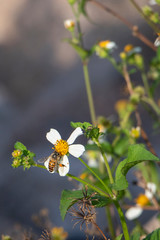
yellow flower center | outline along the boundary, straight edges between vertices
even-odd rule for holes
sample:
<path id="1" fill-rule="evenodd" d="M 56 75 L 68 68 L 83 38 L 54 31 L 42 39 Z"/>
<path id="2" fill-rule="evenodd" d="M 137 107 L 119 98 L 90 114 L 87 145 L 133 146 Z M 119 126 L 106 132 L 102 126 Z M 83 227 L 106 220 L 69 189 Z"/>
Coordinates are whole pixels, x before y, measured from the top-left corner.
<path id="1" fill-rule="evenodd" d="M 68 153 L 69 147 L 68 143 L 64 140 L 60 139 L 62 140 L 57 140 L 57 141 L 55 145 L 55 151 L 57 152 L 62 156 L 66 155 Z"/>
<path id="2" fill-rule="evenodd" d="M 125 46 L 124 49 L 124 50 L 126 53 L 132 50 L 134 47 L 132 44 L 129 44 Z"/>
<path id="3" fill-rule="evenodd" d="M 145 206 L 146 205 L 149 203 L 149 200 L 146 195 L 142 194 L 140 194 L 136 200 L 136 203 L 141 206 Z"/>
<path id="4" fill-rule="evenodd" d="M 79 176 L 81 179 L 85 179 L 87 177 L 88 173 L 83 173 Z"/>
<path id="5" fill-rule="evenodd" d="M 109 42 L 110 44 L 110 41 L 108 40 L 105 41 L 103 41 L 99 42 L 99 46 L 102 48 L 106 48 Z"/>

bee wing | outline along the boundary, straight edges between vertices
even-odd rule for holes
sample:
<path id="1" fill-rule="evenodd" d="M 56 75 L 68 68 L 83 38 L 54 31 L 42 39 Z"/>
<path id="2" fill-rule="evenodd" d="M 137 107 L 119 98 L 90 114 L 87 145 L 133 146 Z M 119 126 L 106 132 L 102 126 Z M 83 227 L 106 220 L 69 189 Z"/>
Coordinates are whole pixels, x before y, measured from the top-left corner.
<path id="1" fill-rule="evenodd" d="M 50 157 L 44 157 L 39 159 L 38 158 L 38 163 L 43 163 Z"/>

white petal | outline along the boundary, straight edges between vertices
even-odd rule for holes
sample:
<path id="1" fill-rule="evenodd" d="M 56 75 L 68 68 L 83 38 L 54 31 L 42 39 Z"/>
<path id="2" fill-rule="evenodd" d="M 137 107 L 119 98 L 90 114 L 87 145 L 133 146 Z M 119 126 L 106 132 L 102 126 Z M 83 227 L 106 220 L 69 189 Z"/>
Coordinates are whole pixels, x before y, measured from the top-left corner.
<path id="1" fill-rule="evenodd" d="M 135 206 L 136 207 L 132 207 L 127 210 L 125 214 L 126 218 L 129 220 L 133 220 L 137 218 L 142 214 L 143 210 L 141 207 Z"/>
<path id="2" fill-rule="evenodd" d="M 70 145 L 69 148 L 69 153 L 75 157 L 77 157 L 77 158 L 81 156 L 85 150 L 85 147 L 83 145 L 79 144 L 72 144 L 74 145 Z"/>
<path id="3" fill-rule="evenodd" d="M 148 182 L 147 185 L 147 189 L 145 191 L 145 195 L 146 195 L 148 199 L 152 199 L 153 196 L 156 192 L 156 185 L 152 182 Z"/>
<path id="4" fill-rule="evenodd" d="M 55 170 L 51 172 L 49 170 L 49 166 L 50 156 L 44 163 L 45 166 L 50 173 L 54 173 L 55 171 Z"/>
<path id="5" fill-rule="evenodd" d="M 65 176 L 69 171 L 69 161 L 67 156 L 65 154 L 64 156 L 60 162 L 61 165 L 63 165 L 63 166 L 59 166 L 58 169 L 60 177 L 61 176 Z"/>
<path id="6" fill-rule="evenodd" d="M 61 139 L 61 135 L 59 133 L 56 129 L 50 129 L 50 133 L 49 131 L 46 135 L 47 140 L 50 141 L 54 146 L 56 142 L 56 141 Z"/>
<path id="7" fill-rule="evenodd" d="M 67 142 L 69 145 L 73 143 L 77 137 L 83 134 L 83 132 L 80 127 L 77 127 L 72 133 L 68 139 Z"/>

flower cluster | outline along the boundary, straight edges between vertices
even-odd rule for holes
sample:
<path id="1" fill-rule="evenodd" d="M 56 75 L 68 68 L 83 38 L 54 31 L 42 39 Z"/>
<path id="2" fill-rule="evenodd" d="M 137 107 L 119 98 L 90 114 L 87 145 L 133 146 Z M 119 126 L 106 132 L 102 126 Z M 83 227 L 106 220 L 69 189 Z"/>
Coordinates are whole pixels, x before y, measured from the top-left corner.
<path id="1" fill-rule="evenodd" d="M 35 165 L 35 163 L 33 159 L 34 156 L 35 158 L 35 154 L 32 152 L 28 150 L 27 149 L 22 143 L 18 142 L 16 142 L 16 144 L 14 146 L 15 149 L 12 153 L 13 161 L 12 163 L 12 167 L 16 168 L 20 166 L 23 166 L 24 170 L 27 169 L 31 168 L 30 167 Z"/>

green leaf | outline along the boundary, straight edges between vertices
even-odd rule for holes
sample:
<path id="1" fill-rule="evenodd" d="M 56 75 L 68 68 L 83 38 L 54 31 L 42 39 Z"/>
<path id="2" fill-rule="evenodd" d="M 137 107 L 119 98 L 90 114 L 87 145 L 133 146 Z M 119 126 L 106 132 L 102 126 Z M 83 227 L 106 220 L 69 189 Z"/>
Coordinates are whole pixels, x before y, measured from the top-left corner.
<path id="1" fill-rule="evenodd" d="M 90 51 L 83 49 L 80 45 L 76 44 L 73 42 L 69 40 L 68 41 L 68 42 L 76 51 L 80 57 L 83 61 L 87 59 L 90 55 L 91 54 Z"/>
<path id="2" fill-rule="evenodd" d="M 85 9 L 87 1 L 88 0 L 81 0 L 79 3 L 78 8 L 80 13 L 84 15 L 85 16 L 87 16 L 86 9 Z"/>
<path id="3" fill-rule="evenodd" d="M 68 190 L 63 190 L 61 195 L 60 206 L 60 210 L 62 219 L 63 221 L 65 217 L 68 209 L 76 202 L 78 198 L 82 198 L 83 197 L 83 193 L 82 190 L 74 190 L 76 191 Z"/>
<path id="4" fill-rule="evenodd" d="M 120 138 L 116 143 L 114 147 L 114 153 L 115 153 L 119 156 L 121 156 L 126 153 L 127 149 L 128 149 L 129 143 L 128 137 L 127 137 L 124 136 Z"/>
<path id="5" fill-rule="evenodd" d="M 83 129 L 84 130 L 86 130 L 90 127 L 92 127 L 92 124 L 88 122 L 82 122 L 84 123 L 80 122 L 72 122 L 70 123 L 71 127 L 75 128 L 79 127 Z"/>
<path id="6" fill-rule="evenodd" d="M 138 144 L 134 145 L 131 145 L 128 150 L 128 157 L 121 162 L 120 163 L 117 168 L 116 170 L 115 179 L 115 184 L 112 185 L 114 189 L 119 190 L 123 190 L 127 188 L 128 187 L 128 183 L 126 179 L 126 175 L 127 173 L 130 169 L 131 168 L 137 164 L 142 162 L 145 161 L 159 161 L 159 158 L 154 155 L 150 152 L 145 149 L 145 148 Z"/>
<path id="7" fill-rule="evenodd" d="M 113 202 L 112 201 L 110 198 L 103 197 L 105 196 L 98 195 L 96 194 L 95 196 L 91 197 L 91 201 L 93 206 L 96 208 L 100 208 L 105 206 Z"/>
<path id="8" fill-rule="evenodd" d="M 123 234 L 124 233 L 120 234 L 121 235 L 117 236 L 115 240 L 122 240 Z"/>
<path id="9" fill-rule="evenodd" d="M 131 236 L 131 240 L 140 240 L 140 233 L 137 232 Z"/>
<path id="10" fill-rule="evenodd" d="M 160 238 L 160 228 L 157 229 L 148 235 L 147 236 L 147 237 L 142 240 L 159 240 Z"/>
<path id="11" fill-rule="evenodd" d="M 16 142 L 14 146 L 15 149 L 23 151 L 28 149 L 20 142 Z"/>

